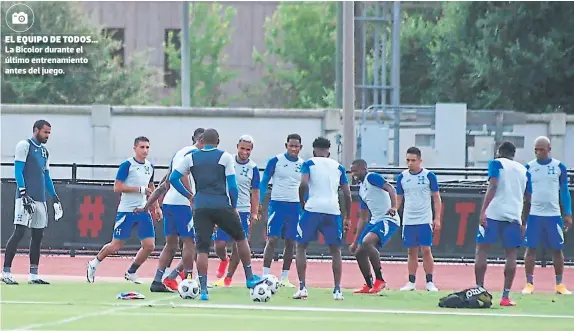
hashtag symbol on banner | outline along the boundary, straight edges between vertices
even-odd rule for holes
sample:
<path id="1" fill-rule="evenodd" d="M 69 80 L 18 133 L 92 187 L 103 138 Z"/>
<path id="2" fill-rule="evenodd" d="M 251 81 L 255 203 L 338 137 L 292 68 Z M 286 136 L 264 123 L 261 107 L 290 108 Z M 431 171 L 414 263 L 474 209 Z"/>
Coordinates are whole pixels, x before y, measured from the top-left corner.
<path id="1" fill-rule="evenodd" d="M 99 232 L 102 230 L 103 224 L 102 217 L 104 213 L 104 206 L 102 200 L 102 196 L 96 196 L 93 202 L 91 196 L 84 196 L 83 202 L 79 208 L 80 214 L 80 218 L 78 221 L 78 228 L 80 232 L 80 237 L 88 237 L 89 234 L 91 238 L 96 238 L 99 236 Z"/>

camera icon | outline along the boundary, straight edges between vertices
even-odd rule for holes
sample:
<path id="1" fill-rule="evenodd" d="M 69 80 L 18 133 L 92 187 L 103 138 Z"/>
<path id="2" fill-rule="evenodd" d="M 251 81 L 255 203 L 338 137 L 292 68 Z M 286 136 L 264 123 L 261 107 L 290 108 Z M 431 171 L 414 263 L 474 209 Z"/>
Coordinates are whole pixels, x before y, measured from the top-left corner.
<path id="1" fill-rule="evenodd" d="M 13 13 L 12 16 L 12 24 L 16 25 L 27 24 L 28 24 L 28 16 L 27 14 L 23 12 L 18 12 L 20 13 Z"/>

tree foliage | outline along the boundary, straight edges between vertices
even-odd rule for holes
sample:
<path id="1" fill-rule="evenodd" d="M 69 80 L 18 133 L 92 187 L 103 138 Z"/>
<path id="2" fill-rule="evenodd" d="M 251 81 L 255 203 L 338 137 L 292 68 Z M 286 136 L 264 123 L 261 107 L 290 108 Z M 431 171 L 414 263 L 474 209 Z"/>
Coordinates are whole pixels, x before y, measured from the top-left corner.
<path id="1" fill-rule="evenodd" d="M 86 104 L 101 103 L 121 105 L 136 104 L 145 104 L 151 101 L 153 89 L 159 86 L 160 79 L 159 72 L 150 68 L 142 55 L 137 55 L 122 65 L 119 59 L 112 56 L 121 46 L 119 42 L 115 41 L 108 35 L 101 35 L 101 29 L 93 24 L 77 4 L 70 2 L 27 2 L 26 4 L 34 11 L 35 20 L 30 30 L 22 34 L 16 34 L 4 26 L 1 30 L 2 41 L 8 35 L 45 35 L 49 36 L 64 35 L 72 36 L 77 35 L 90 36 L 99 43 L 84 44 L 84 56 L 90 61 L 86 64 L 77 64 L 65 65 L 65 75 L 58 76 L 46 75 L 23 75 L 5 74 L 5 69 L 37 66 L 32 64 L 21 65 L 6 64 L 5 60 L 10 54 L 2 53 L 3 70 L 1 87 L 2 91 L 2 103 L 74 104 Z M 20 58 L 38 58 L 46 55 L 25 53 L 27 54 L 14 54 Z M 1 17 L 6 17 L 6 11 L 13 3 L 2 3 Z M 3 47 L 10 46 L 4 43 Z"/>
<path id="2" fill-rule="evenodd" d="M 314 3 L 304 2 L 291 3 L 281 2 L 272 17 L 267 19 L 265 26 L 265 41 L 266 51 L 262 54 L 255 48 L 253 55 L 255 62 L 263 67 L 265 74 L 260 84 L 247 92 L 248 98 L 259 105 L 271 107 L 284 106 L 292 108 L 312 108 L 329 107 L 334 105 L 335 62 L 336 40 L 337 2 Z"/>
<path id="3" fill-rule="evenodd" d="M 236 14 L 236 10 L 230 6 L 226 6 L 216 3 L 192 2 L 190 6 L 190 32 L 189 36 L 190 54 L 190 88 L 191 104 L 197 106 L 222 106 L 222 87 L 237 76 L 237 72 L 223 67 L 226 57 L 222 51 L 231 43 L 231 22 Z M 179 46 L 182 43 L 169 42 L 165 47 L 170 69 L 180 72 L 181 68 L 181 54 Z M 180 78 L 176 94 L 179 105 L 181 98 Z M 181 41 L 181 34 L 174 37 Z M 173 41 L 173 36 L 168 39 Z"/>
<path id="4" fill-rule="evenodd" d="M 427 22 L 434 35 L 429 42 L 428 31 L 414 28 L 409 24 L 404 25 L 402 32 L 421 42 L 421 47 L 408 49 L 403 42 L 403 58 L 424 53 L 423 60 L 431 65 L 420 67 L 419 76 L 429 78 L 431 83 L 427 93 L 420 95 L 407 89 L 403 99 L 418 99 L 422 102 L 465 102 L 473 109 L 510 109 L 529 112 L 558 111 L 574 113 L 574 96 L 571 92 L 574 80 L 574 7 L 562 2 L 446 2 L 442 4 L 443 14 L 436 24 Z M 401 69 L 402 81 L 415 78 L 413 74 Z M 419 62 L 412 60 L 411 65 Z"/>

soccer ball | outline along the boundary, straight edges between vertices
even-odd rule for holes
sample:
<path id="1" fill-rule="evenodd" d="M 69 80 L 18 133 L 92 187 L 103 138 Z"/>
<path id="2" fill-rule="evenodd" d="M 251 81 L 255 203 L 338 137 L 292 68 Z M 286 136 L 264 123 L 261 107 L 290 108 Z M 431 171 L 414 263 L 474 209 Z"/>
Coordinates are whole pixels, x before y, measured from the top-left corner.
<path id="1" fill-rule="evenodd" d="M 264 282 L 269 288 L 271 292 L 273 295 L 276 294 L 279 289 L 279 282 L 278 278 L 272 275 L 268 275 L 264 277 L 265 281 Z"/>
<path id="2" fill-rule="evenodd" d="M 253 301 L 258 302 L 265 302 L 269 301 L 272 295 L 272 293 L 268 285 L 264 282 L 262 283 L 257 285 L 252 289 L 250 290 L 250 294 Z"/>
<path id="3" fill-rule="evenodd" d="M 193 279 L 186 279 L 179 283 L 178 288 L 178 292 L 181 298 L 186 299 L 194 299 L 198 297 L 200 293 L 200 287 L 197 281 Z"/>

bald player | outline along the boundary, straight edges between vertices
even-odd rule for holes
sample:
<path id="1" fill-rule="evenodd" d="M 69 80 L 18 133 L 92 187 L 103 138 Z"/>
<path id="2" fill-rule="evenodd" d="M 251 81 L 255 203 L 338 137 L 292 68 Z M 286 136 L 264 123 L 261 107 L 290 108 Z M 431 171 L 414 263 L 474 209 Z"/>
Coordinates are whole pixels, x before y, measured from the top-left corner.
<path id="1" fill-rule="evenodd" d="M 544 248 L 552 250 L 554 268 L 556 280 L 555 291 L 559 294 L 571 294 L 563 283 L 564 257 L 563 253 L 564 239 L 564 234 L 572 225 L 572 216 L 571 197 L 568 185 L 567 170 L 566 166 L 558 160 L 550 157 L 551 147 L 549 138 L 542 136 L 536 139 L 534 143 L 534 150 L 536 158 L 525 165 L 531 177 L 532 185 L 532 193 L 530 202 L 525 203 L 523 213 L 528 216 L 526 223 L 525 238 L 524 238 L 526 249 L 525 258 L 526 285 L 522 292 L 524 294 L 530 294 L 534 292 L 534 281 L 533 274 L 535 266 L 536 252 L 538 248 Z M 561 210 L 562 205 L 563 217 Z"/>

